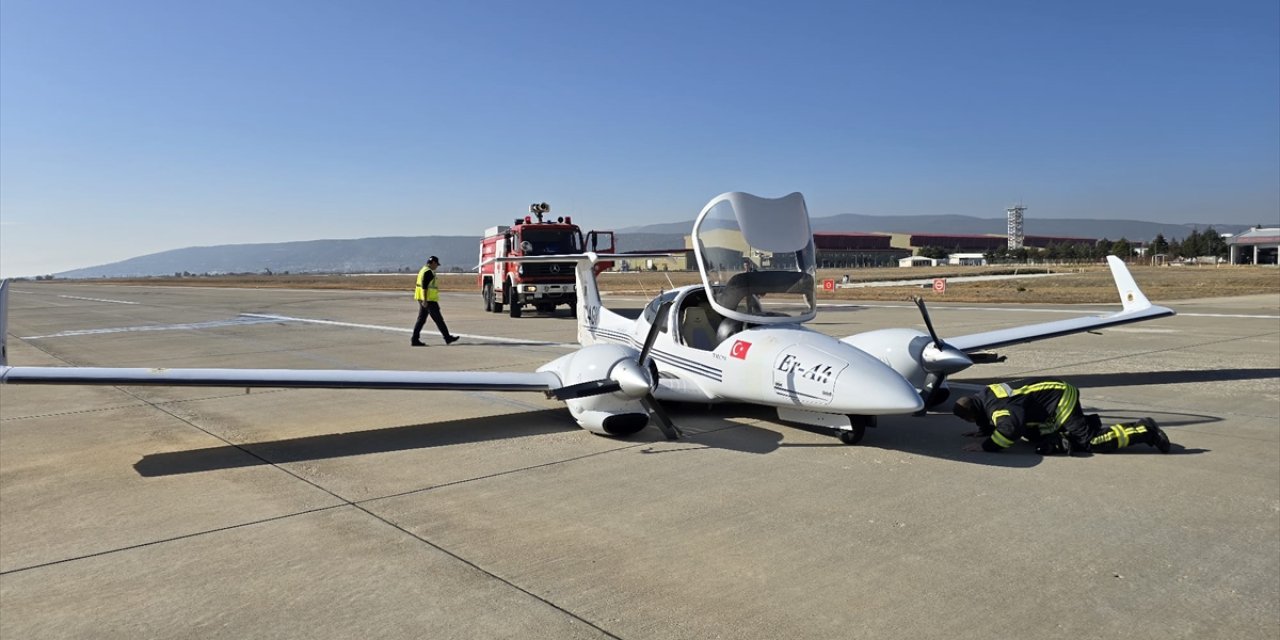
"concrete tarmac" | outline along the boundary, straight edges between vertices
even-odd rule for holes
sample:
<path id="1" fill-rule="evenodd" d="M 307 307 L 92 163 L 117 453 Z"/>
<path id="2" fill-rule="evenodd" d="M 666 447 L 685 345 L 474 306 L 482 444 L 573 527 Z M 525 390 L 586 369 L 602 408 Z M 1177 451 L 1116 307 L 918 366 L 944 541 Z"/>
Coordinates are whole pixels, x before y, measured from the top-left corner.
<path id="1" fill-rule="evenodd" d="M 770 411 L 746 405 L 674 406 L 670 412 L 687 437 L 669 443 L 652 427 L 630 439 L 607 439 L 578 429 L 562 405 L 539 394 L 0 385 L 0 638 L 878 638 L 1280 638 L 1280 296 L 1173 303 L 1177 317 L 1008 348 L 1006 363 L 973 367 L 954 382 L 971 385 L 1024 376 L 1062 376 L 1080 385 L 1086 409 L 1118 421 L 1149 415 L 1164 425 L 1176 447 L 1166 456 L 1142 444 L 1109 456 L 1041 458 L 1023 444 L 1001 454 L 963 452 L 967 425 L 947 414 L 883 419 L 858 446 L 845 446 L 826 433 L 780 424 Z M 424 349 L 407 345 L 416 307 L 407 295 L 381 292 L 167 288 L 21 282 L 11 285 L 9 364 L 186 367 L 530 370 L 571 349 L 575 321 L 564 313 L 515 319 L 482 312 L 479 295 L 444 294 L 442 310 L 461 342 L 445 347 L 429 322 Z M 931 305 L 933 321 L 944 337 L 1095 312 L 1106 307 Z M 890 326 L 924 327 L 912 304 L 825 307 L 812 326 L 835 336 Z M 615 300 L 609 306 L 640 307 L 640 300 Z"/>

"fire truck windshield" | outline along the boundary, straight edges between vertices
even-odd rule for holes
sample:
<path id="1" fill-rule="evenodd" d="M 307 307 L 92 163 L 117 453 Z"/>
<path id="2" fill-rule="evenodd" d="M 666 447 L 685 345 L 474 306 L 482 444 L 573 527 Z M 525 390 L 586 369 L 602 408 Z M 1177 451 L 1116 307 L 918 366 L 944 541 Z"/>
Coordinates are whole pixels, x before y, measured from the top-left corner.
<path id="1" fill-rule="evenodd" d="M 581 234 L 577 231 L 572 229 L 548 229 L 524 228 L 521 232 L 521 247 L 525 255 L 541 255 L 574 254 L 582 252 Z"/>

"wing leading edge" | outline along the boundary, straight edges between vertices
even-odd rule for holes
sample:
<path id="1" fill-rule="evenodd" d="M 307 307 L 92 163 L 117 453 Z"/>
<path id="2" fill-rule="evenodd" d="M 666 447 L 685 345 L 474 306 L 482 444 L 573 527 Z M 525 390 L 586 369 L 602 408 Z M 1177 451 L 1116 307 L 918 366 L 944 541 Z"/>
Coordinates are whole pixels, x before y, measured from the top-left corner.
<path id="1" fill-rule="evenodd" d="M 553 372 L 472 372 L 373 370 L 302 370 L 280 369 L 180 368 L 28 367 L 0 367 L 0 383 L 26 384 L 133 385 L 225 387 L 363 389 L 459 390 L 482 391 L 551 391 L 562 386 L 559 379 Z"/>
<path id="2" fill-rule="evenodd" d="M 1139 288 L 1124 263 L 1116 256 L 1108 256 L 1107 260 L 1120 295 L 1123 307 L 1121 311 L 1105 315 L 1082 317 L 1023 326 L 955 337 L 945 339 L 949 345 L 966 352 L 971 352 L 1051 338 L 1103 328 L 1175 315 L 1175 311 L 1169 308 L 1151 304 Z"/>

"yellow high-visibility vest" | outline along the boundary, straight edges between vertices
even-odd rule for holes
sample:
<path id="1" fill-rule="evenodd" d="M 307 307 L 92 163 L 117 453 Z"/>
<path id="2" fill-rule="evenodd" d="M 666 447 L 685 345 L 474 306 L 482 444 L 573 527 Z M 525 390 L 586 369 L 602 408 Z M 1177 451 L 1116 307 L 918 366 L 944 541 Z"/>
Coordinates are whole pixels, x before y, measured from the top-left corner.
<path id="1" fill-rule="evenodd" d="M 428 267 L 424 266 L 420 271 L 417 277 L 414 298 L 418 301 L 439 301 L 439 295 L 437 278 L 433 276 L 427 286 L 424 294 L 423 282 L 425 274 L 432 270 Z"/>

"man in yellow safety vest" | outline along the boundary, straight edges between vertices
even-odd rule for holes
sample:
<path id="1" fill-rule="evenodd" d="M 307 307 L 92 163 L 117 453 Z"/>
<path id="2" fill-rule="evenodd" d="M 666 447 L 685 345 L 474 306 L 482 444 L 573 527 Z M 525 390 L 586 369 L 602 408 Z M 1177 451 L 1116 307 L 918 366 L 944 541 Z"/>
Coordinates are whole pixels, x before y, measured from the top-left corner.
<path id="1" fill-rule="evenodd" d="M 440 263 L 438 257 L 431 256 L 424 267 L 419 271 L 416 282 L 414 296 L 419 305 L 419 309 L 411 340 L 411 346 L 420 347 L 428 346 L 420 340 L 420 333 L 428 316 L 434 321 L 442 336 L 446 345 L 451 344 L 460 338 L 450 333 L 440 311 L 438 283 L 435 272 Z"/>

